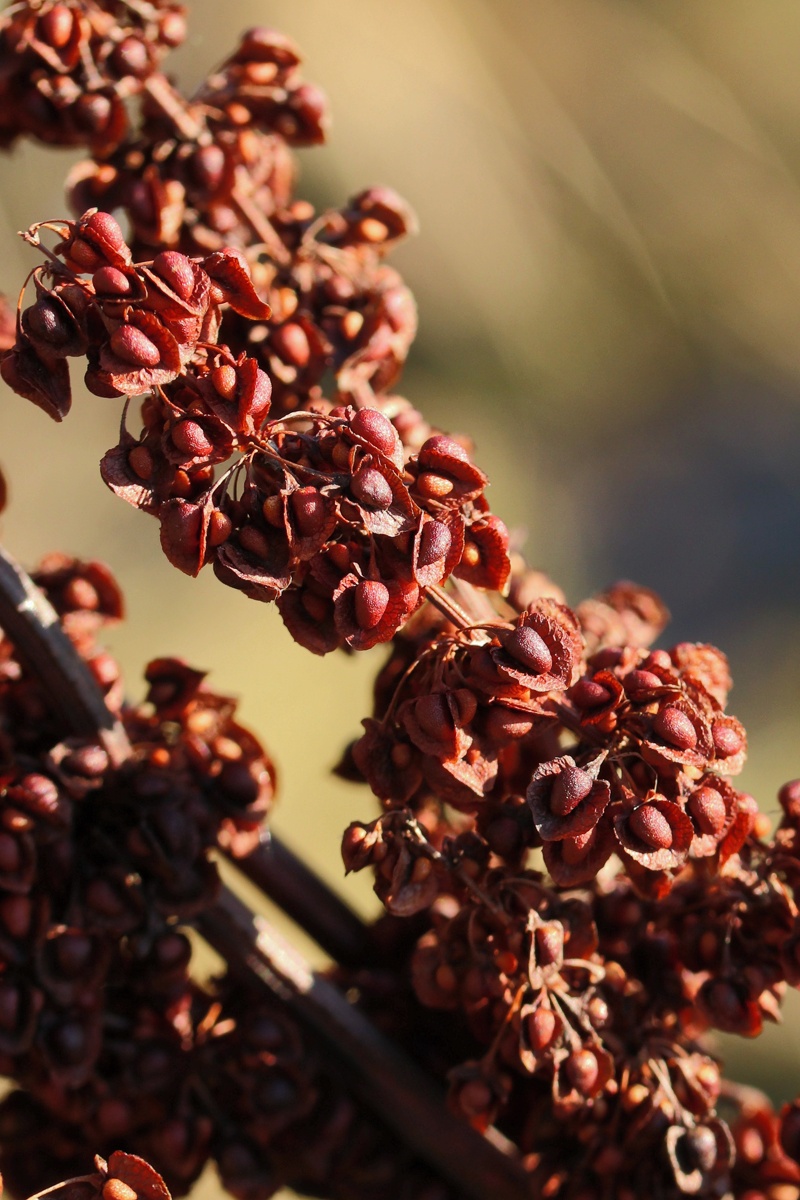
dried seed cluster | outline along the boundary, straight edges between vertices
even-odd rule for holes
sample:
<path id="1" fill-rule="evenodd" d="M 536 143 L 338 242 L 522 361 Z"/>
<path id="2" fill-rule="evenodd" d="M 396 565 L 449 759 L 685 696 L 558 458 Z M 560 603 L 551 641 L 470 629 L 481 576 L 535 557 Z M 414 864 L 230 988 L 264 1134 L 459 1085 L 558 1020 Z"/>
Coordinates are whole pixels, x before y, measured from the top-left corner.
<path id="1" fill-rule="evenodd" d="M 60 146 L 85 146 L 98 155 L 110 152 L 124 139 L 130 126 L 125 102 L 141 93 L 156 74 L 161 57 L 183 41 L 185 34 L 184 6 L 155 0 L 144 3 L 121 0 L 34 0 L 10 5 L 0 17 L 0 145 L 7 149 L 19 136 L 28 136 Z"/>
<path id="2" fill-rule="evenodd" d="M 182 10 L 161 3 L 22 0 L 0 20 L 0 94 L 5 145 L 22 133 L 90 150 L 68 181 L 76 219 L 33 226 L 25 238 L 38 247 L 42 228 L 61 239 L 31 275 L 35 296 L 11 328 L 0 313 L 3 378 L 59 421 L 70 407 L 69 357 L 86 358 L 86 385 L 100 397 L 142 397 L 140 431 L 123 430 L 100 468 L 109 488 L 159 521 L 165 556 L 189 575 L 209 564 L 223 583 L 277 606 L 293 638 L 316 653 L 393 644 L 376 684 L 375 711 L 338 770 L 371 786 L 383 813 L 346 831 L 342 850 L 348 871 L 370 867 L 388 914 L 373 933 L 384 952 L 337 974 L 376 1021 L 449 1086 L 451 1108 L 481 1131 L 494 1122 L 517 1149 L 536 1196 L 568 1200 L 705 1197 L 709 1200 L 797 1200 L 800 1194 L 800 1107 L 774 1114 L 763 1096 L 725 1083 L 702 1035 L 712 1027 L 751 1037 L 777 1016 L 786 986 L 800 984 L 800 783 L 781 790 L 782 819 L 773 836 L 754 799 L 732 783 L 745 761 L 746 731 L 726 709 L 731 679 L 723 653 L 703 643 L 653 649 L 668 616 L 655 594 L 625 583 L 570 609 L 557 586 L 509 558 L 506 527 L 489 510 L 468 441 L 439 433 L 393 392 L 416 329 L 414 299 L 384 256 L 414 225 L 413 213 L 389 188 L 371 188 L 323 214 L 297 196 L 292 147 L 322 141 L 327 117 L 323 94 L 303 80 L 296 47 L 276 32 L 255 28 L 187 100 L 157 70 L 163 51 L 183 37 Z M 232 703 L 205 690 L 200 674 L 170 659 L 150 664 L 148 705 L 125 706 L 116 664 L 94 642 L 97 626 L 121 614 L 119 592 L 105 569 L 57 558 L 39 576 L 134 747 L 120 764 L 98 743 L 63 739 L 41 691 L 6 640 L 0 646 L 3 784 L 0 829 L 0 1065 L 25 1086 L 0 1105 L 4 1164 L 21 1189 L 118 1140 L 150 1158 L 172 1188 L 186 1189 L 212 1155 L 228 1188 L 244 1200 L 264 1200 L 283 1184 L 344 1200 L 450 1200 L 450 1194 L 351 1104 L 317 1062 L 283 1008 L 250 996 L 228 977 L 203 990 L 188 979 L 189 943 L 177 925 L 208 905 L 216 880 L 209 847 L 248 850 L 272 796 L 273 771 L 257 741 L 234 723 Z M 147 1166 L 120 1162 L 85 1186 L 109 1200 L 165 1200 Z"/>
<path id="3" fill-rule="evenodd" d="M 787 785 L 780 797 L 784 816 L 772 840 L 754 799 L 730 782 L 745 761 L 746 731 L 725 709 L 731 681 L 725 657 L 710 645 L 680 643 L 669 651 L 649 649 L 668 617 L 657 596 L 624 583 L 572 610 L 544 578 L 520 570 L 511 580 L 510 598 L 524 606 L 514 620 L 488 619 L 485 600 L 476 595 L 475 620 L 415 619 L 397 637 L 376 686 L 376 711 L 340 765 L 342 774 L 366 779 L 383 804 L 384 814 L 369 824 L 354 822 L 344 835 L 343 856 L 348 871 L 373 867 L 376 892 L 394 917 L 415 918 L 394 986 L 411 976 L 413 995 L 396 1033 L 413 1045 L 421 1007 L 449 1014 L 447 1054 L 435 1039 L 425 1051 L 433 1068 L 448 1075 L 452 1107 L 481 1130 L 495 1122 L 525 1153 L 540 1196 L 771 1196 L 765 1180 L 778 1177 L 794 1197 L 800 1174 L 777 1144 L 779 1124 L 761 1097 L 757 1117 L 772 1131 L 742 1173 L 734 1150 L 745 1120 L 732 1096 L 730 1126 L 717 1113 L 724 1082 L 700 1038 L 710 1027 L 755 1037 L 765 1020 L 777 1020 L 786 984 L 798 982 L 798 784 Z"/>
<path id="4" fill-rule="evenodd" d="M 222 304 L 246 320 L 269 318 L 269 308 L 256 294 L 242 252 L 226 247 L 195 261 L 177 250 L 160 251 L 148 264 L 135 264 L 117 221 L 109 214 L 89 209 L 78 222 L 48 223 L 62 237 L 49 261 L 32 272 L 37 299 L 21 312 L 17 342 L 2 358 L 5 382 L 60 420 L 70 408 L 69 356 L 87 356 L 86 384 L 95 394 L 132 397 L 146 391 L 139 437 L 122 428 L 120 441 L 104 458 L 100 470 L 108 487 L 132 505 L 159 518 L 162 550 L 174 565 L 193 576 L 209 562 L 222 582 L 262 601 L 276 601 L 292 637 L 320 655 L 343 645 L 360 650 L 389 639 L 424 599 L 426 589 L 439 586 L 453 573 L 483 587 L 502 588 L 509 570 L 506 527 L 488 511 L 483 491 L 488 481 L 460 442 L 440 434 L 427 437 L 416 454 L 407 457 L 396 427 L 378 408 L 342 406 L 270 420 L 271 382 L 254 358 L 219 343 Z M 27 235 L 37 245 L 41 225 Z"/>

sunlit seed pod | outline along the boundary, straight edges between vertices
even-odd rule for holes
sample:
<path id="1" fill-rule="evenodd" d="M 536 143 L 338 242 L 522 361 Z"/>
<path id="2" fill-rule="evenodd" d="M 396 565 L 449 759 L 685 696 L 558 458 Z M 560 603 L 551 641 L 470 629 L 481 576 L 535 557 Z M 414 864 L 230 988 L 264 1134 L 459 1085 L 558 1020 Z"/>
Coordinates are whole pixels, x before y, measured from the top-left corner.
<path id="1" fill-rule="evenodd" d="M 381 621 L 388 607 L 390 595 L 388 588 L 381 581 L 361 580 L 354 589 L 354 610 L 356 623 L 360 629 L 368 631 L 374 629 Z"/>
<path id="2" fill-rule="evenodd" d="M 546 674 L 552 669 L 553 661 L 552 655 L 546 643 L 539 633 L 529 626 L 522 625 L 509 633 L 503 640 L 503 647 L 510 656 L 527 667 L 536 675 Z"/>
<path id="3" fill-rule="evenodd" d="M 631 814 L 628 823 L 629 831 L 644 844 L 654 849 L 669 849 L 673 842 L 673 834 L 669 822 L 662 812 L 650 804 L 644 804 L 635 809 Z"/>
<path id="4" fill-rule="evenodd" d="M 588 796 L 591 791 L 594 781 L 588 773 L 577 767 L 568 765 L 559 773 L 555 777 L 550 795 L 549 804 L 550 811 L 559 816 L 566 816 L 575 809 L 580 802 Z"/>
<path id="5" fill-rule="evenodd" d="M 653 721 L 653 731 L 665 742 L 679 750 L 693 750 L 697 745 L 697 734 L 693 724 L 689 717 L 677 707 L 667 706 L 658 712 Z"/>
<path id="6" fill-rule="evenodd" d="M 114 330 L 111 335 L 109 344 L 112 351 L 122 361 L 138 368 L 157 366 L 161 359 L 161 352 L 155 343 L 149 339 L 143 331 L 135 326 L 123 325 Z"/>
<path id="7" fill-rule="evenodd" d="M 378 510 L 384 510 L 389 508 L 393 501 L 393 494 L 391 486 L 384 476 L 376 469 L 367 467 L 361 469 L 351 478 L 350 489 L 355 498 L 368 507 Z"/>

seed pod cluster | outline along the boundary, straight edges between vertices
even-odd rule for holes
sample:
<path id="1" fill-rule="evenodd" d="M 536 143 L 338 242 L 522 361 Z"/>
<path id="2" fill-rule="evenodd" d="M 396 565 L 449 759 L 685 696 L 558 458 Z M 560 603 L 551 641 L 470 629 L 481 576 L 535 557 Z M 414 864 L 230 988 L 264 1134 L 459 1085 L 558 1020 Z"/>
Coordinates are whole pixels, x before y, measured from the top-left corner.
<path id="1" fill-rule="evenodd" d="M 573 1148 L 581 1147 L 580 1195 L 601 1195 L 599 1179 L 615 1196 L 712 1194 L 736 1178 L 733 1134 L 717 1113 L 719 1069 L 695 1040 L 708 1027 L 750 1037 L 778 1015 L 786 983 L 800 980 L 797 916 L 800 807 L 795 783 L 781 790 L 784 819 L 772 839 L 753 798 L 733 786 L 746 752 L 746 731 L 725 709 L 731 680 L 724 654 L 709 645 L 681 643 L 667 651 L 649 649 L 667 617 L 657 596 L 626 582 L 570 611 L 549 581 L 517 569 L 508 592 L 526 606 L 509 622 L 507 608 L 475 593 L 473 619 L 415 617 L 397 637 L 375 687 L 375 712 L 339 767 L 346 777 L 367 779 L 385 812 L 371 823 L 353 822 L 343 838 L 343 857 L 347 870 L 374 869 L 376 893 L 392 915 L 428 925 L 397 970 L 398 988 L 410 973 L 414 993 L 396 1035 L 410 1037 L 431 1010 L 447 1015 L 447 1063 L 442 1067 L 441 1034 L 425 1052 L 449 1080 L 451 1107 L 480 1130 L 494 1122 L 528 1153 L 541 1194 L 567 1197 L 577 1185 Z M 794 1185 L 797 1168 L 776 1150 L 759 1158 L 755 1172 L 772 1170 Z M 665 1101 L 665 1079 L 682 1107 Z"/>

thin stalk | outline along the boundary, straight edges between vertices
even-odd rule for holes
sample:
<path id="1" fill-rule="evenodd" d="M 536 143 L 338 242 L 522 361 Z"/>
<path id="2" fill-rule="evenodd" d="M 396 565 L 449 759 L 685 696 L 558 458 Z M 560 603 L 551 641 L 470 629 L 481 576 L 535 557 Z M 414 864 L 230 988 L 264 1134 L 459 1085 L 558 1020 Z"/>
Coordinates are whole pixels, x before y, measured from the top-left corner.
<path id="1" fill-rule="evenodd" d="M 154 73 L 144 82 L 144 90 L 170 120 L 181 137 L 188 141 L 203 141 L 203 134 L 207 133 L 206 127 L 192 115 L 184 98 L 179 94 L 162 73 Z"/>
<path id="2" fill-rule="evenodd" d="M 235 866 L 257 887 L 274 902 L 328 954 L 342 966 L 362 965 L 369 956 L 370 944 L 370 930 L 347 904 L 342 900 L 299 858 L 277 836 L 266 834 L 256 849 L 244 858 L 233 860 Z"/>

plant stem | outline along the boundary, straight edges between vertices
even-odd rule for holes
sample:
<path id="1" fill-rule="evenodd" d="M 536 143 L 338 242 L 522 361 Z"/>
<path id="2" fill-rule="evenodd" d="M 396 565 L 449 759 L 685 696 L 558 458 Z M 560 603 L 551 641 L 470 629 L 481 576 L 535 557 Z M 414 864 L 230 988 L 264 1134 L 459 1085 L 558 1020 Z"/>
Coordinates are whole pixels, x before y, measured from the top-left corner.
<path id="1" fill-rule="evenodd" d="M 184 98 L 175 90 L 166 77 L 160 73 L 153 73 L 144 83 L 144 90 L 150 98 L 172 122 L 177 132 L 187 141 L 201 141 L 206 130 L 205 125 L 193 116 Z"/>
<path id="2" fill-rule="evenodd" d="M 345 902 L 332 892 L 322 880 L 275 835 L 266 834 L 256 849 L 244 858 L 232 860 L 238 870 L 272 900 L 337 962 L 344 966 L 362 965 L 369 956 L 371 938 L 369 929 Z"/>
<path id="3" fill-rule="evenodd" d="M 375 1116 L 396 1132 L 409 1147 L 470 1200 L 533 1200 L 532 1187 L 524 1170 L 512 1154 L 510 1144 L 495 1129 L 482 1136 L 445 1109 L 442 1096 L 430 1079 L 384 1038 L 358 1010 L 351 1006 L 332 984 L 316 975 L 301 955 L 262 918 L 254 916 L 242 902 L 226 890 L 217 906 L 196 919 L 198 931 L 226 960 L 232 973 L 246 976 L 289 1005 L 292 1013 L 323 1047 L 327 1059 L 339 1065 L 339 1075 Z"/>
<path id="4" fill-rule="evenodd" d="M 25 664 L 40 682 L 51 709 L 71 733 L 98 737 L 115 765 L 119 765 L 130 753 L 130 745 L 123 726 L 107 708 L 102 694 L 88 668 L 61 627 L 57 613 L 24 571 L 4 549 L 0 548 L 0 627 L 14 644 Z"/>

